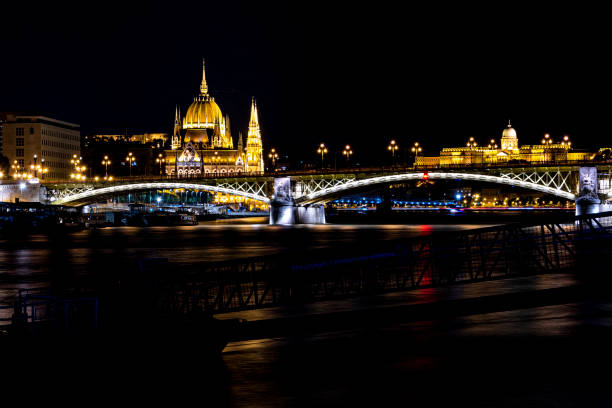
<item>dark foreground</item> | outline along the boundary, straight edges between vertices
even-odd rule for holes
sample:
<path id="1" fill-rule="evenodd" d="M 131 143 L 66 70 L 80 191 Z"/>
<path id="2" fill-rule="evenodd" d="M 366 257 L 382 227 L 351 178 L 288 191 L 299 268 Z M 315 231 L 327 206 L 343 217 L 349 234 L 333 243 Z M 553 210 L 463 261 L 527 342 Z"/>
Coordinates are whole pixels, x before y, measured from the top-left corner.
<path id="1" fill-rule="evenodd" d="M 252 324 L 217 357 L 208 357 L 192 339 L 171 335 L 162 328 L 145 338 L 114 336 L 74 338 L 65 343 L 37 341 L 3 345 L 3 386 L 10 392 L 35 386 L 38 391 L 31 398 L 57 399 L 65 404 L 91 405 L 95 403 L 150 404 L 221 406 L 444 406 L 511 407 L 518 406 L 557 407 L 610 406 L 612 399 L 607 368 L 612 361 L 612 300 L 601 281 L 591 283 L 571 275 L 555 274 L 428 289 L 327 303 L 322 307 L 315 305 L 284 311 L 271 309 L 245 312 Z"/>

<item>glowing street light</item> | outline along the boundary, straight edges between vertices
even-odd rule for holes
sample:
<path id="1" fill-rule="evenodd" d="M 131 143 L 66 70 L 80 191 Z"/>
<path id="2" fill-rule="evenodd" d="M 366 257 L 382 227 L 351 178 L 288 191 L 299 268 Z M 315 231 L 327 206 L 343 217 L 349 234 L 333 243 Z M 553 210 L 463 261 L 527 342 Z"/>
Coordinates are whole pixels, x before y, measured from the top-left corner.
<path id="1" fill-rule="evenodd" d="M 352 157 L 353 152 L 350 146 L 350 145 L 347 144 L 344 149 L 343 151 L 343 155 L 346 157 L 347 165 L 348 165 L 351 155 Z"/>
<path id="2" fill-rule="evenodd" d="M 545 145 L 549 145 L 553 143 L 553 141 L 549 133 L 546 133 L 544 136 L 544 137 L 541 142 L 541 144 Z"/>
<path id="3" fill-rule="evenodd" d="M 11 166 L 11 168 L 13 172 L 13 177 L 15 178 L 19 178 L 21 177 L 20 170 L 20 166 L 18 160 L 14 160 L 14 162 Z"/>
<path id="4" fill-rule="evenodd" d="M 564 135 L 563 139 L 561 143 L 562 146 L 569 149 L 571 147 L 571 143 L 570 139 L 568 135 Z"/>
<path id="5" fill-rule="evenodd" d="M 494 139 L 491 139 L 488 146 L 488 149 L 497 149 L 498 147 L 498 145 L 496 144 Z"/>
<path id="6" fill-rule="evenodd" d="M 272 165 L 274 169 L 275 167 L 275 163 L 279 156 L 274 147 L 270 151 L 269 155 L 268 153 L 268 158 L 272 161 Z"/>
<path id="7" fill-rule="evenodd" d="M 127 163 L 128 161 L 129 169 L 129 174 L 131 178 L 132 173 L 131 169 L 134 162 L 135 162 L 135 158 L 131 152 L 129 152 L 127 157 L 126 158 Z"/>
<path id="8" fill-rule="evenodd" d="M 475 141 L 474 137 L 470 137 L 466 145 L 468 147 L 477 147 L 478 145 L 479 144 Z"/>
<path id="9" fill-rule="evenodd" d="M 165 164 L 165 159 L 161 153 L 159 153 L 157 158 L 156 159 L 156 163 L 160 164 L 159 165 L 160 179 L 162 178 L 162 166 L 164 162 Z"/>
<path id="10" fill-rule="evenodd" d="M 44 181 L 45 175 L 48 171 L 48 169 L 49 168 L 45 167 L 45 159 L 43 158 L 41 158 L 41 168 L 42 178 Z"/>
<path id="11" fill-rule="evenodd" d="M 324 155 L 328 153 L 328 150 L 324 143 L 321 143 L 318 149 L 317 148 L 317 153 L 321 154 L 321 165 L 323 169 L 324 158 Z"/>
<path id="12" fill-rule="evenodd" d="M 418 143 L 420 142 L 415 142 L 412 147 L 411 150 L 411 151 L 415 156 L 414 165 L 416 166 L 419 153 L 423 152 L 422 151 L 422 146 Z"/>
<path id="13" fill-rule="evenodd" d="M 102 161 L 102 165 L 106 166 L 105 167 L 105 176 L 108 177 L 108 167 L 111 163 L 108 156 L 106 155 L 105 155 Z"/>
<path id="14" fill-rule="evenodd" d="M 394 166 L 395 162 L 395 153 L 399 148 L 399 147 L 395 140 L 391 140 L 387 148 L 390 152 L 391 150 L 392 158 L 392 163 Z"/>
<path id="15" fill-rule="evenodd" d="M 32 168 L 34 172 L 34 176 L 36 179 L 37 175 L 37 172 L 40 166 L 37 167 L 37 158 L 38 158 L 37 154 L 35 154 L 33 155 L 34 163 L 33 168 Z"/>

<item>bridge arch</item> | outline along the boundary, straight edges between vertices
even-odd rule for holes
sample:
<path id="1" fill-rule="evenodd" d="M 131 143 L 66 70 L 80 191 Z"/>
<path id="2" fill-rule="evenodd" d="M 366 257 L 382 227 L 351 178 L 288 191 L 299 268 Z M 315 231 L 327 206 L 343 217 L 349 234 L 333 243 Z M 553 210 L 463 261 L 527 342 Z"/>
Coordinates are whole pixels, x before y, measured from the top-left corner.
<path id="1" fill-rule="evenodd" d="M 269 203 L 269 198 L 262 195 L 251 193 L 230 188 L 203 184 L 180 182 L 150 182 L 146 183 L 131 183 L 93 189 L 65 196 L 53 201 L 52 204 L 62 205 L 65 204 L 86 204 L 95 202 L 96 198 L 107 196 L 146 190 L 165 189 L 180 189 L 201 190 L 217 192 L 241 196 L 266 203 Z"/>
<path id="2" fill-rule="evenodd" d="M 295 200 L 297 204 L 311 204 L 319 202 L 327 202 L 337 197 L 338 193 L 343 193 L 354 189 L 381 184 L 414 180 L 422 180 L 425 173 L 421 172 L 409 173 L 375 177 L 351 181 L 334 186 L 315 191 L 300 197 Z M 429 179 L 463 180 L 478 181 L 493 183 L 518 187 L 537 191 L 553 195 L 570 200 L 576 200 L 576 195 L 570 192 L 554 188 L 531 182 L 518 180 L 504 177 L 471 173 L 433 172 L 428 172 Z"/>

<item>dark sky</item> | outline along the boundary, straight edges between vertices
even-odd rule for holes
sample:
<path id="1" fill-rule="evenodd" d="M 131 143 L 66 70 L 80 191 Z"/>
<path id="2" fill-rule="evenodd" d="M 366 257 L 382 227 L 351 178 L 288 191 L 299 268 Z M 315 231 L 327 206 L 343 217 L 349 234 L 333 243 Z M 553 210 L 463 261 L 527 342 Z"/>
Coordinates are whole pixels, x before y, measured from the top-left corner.
<path id="1" fill-rule="evenodd" d="M 0 63 L 0 109 L 34 111 L 81 124 L 83 134 L 122 132 L 171 132 L 175 103 L 185 111 L 199 89 L 202 57 L 206 58 L 209 87 L 224 113 L 229 113 L 234 134 L 241 129 L 246 133 L 250 96 L 258 98 L 265 145 L 298 157 L 311 158 L 321 140 L 333 147 L 351 143 L 360 161 L 383 155 L 391 137 L 405 147 L 419 140 L 425 147 L 425 154 L 435 154 L 442 145 L 461 145 L 472 135 L 483 143 L 491 137 L 499 138 L 508 118 L 512 119 L 522 144 L 538 142 L 547 130 L 556 138 L 569 133 L 577 147 L 592 148 L 612 144 L 610 134 L 610 28 L 603 10 L 559 6 L 537 9 L 508 2 L 494 8 L 480 5 L 466 6 L 465 2 L 449 7 L 440 2 L 402 8 L 391 2 L 348 3 L 332 6 L 330 2 L 259 2 L 201 1 L 197 3 L 165 2 L 163 6 L 129 6 L 115 2 L 82 2 L 81 8 L 51 5 L 41 8 L 26 6 L 6 9 L 0 25 L 1 56 Z"/>

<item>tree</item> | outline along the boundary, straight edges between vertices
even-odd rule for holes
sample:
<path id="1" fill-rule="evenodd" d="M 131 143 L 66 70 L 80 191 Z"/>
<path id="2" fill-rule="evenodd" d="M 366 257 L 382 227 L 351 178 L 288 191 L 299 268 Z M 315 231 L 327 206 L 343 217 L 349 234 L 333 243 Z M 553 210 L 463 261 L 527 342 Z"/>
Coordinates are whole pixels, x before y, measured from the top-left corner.
<path id="1" fill-rule="evenodd" d="M 8 175 L 9 174 L 10 166 L 9 159 L 1 154 L 0 155 L 0 172 L 4 174 L 4 175 Z"/>

